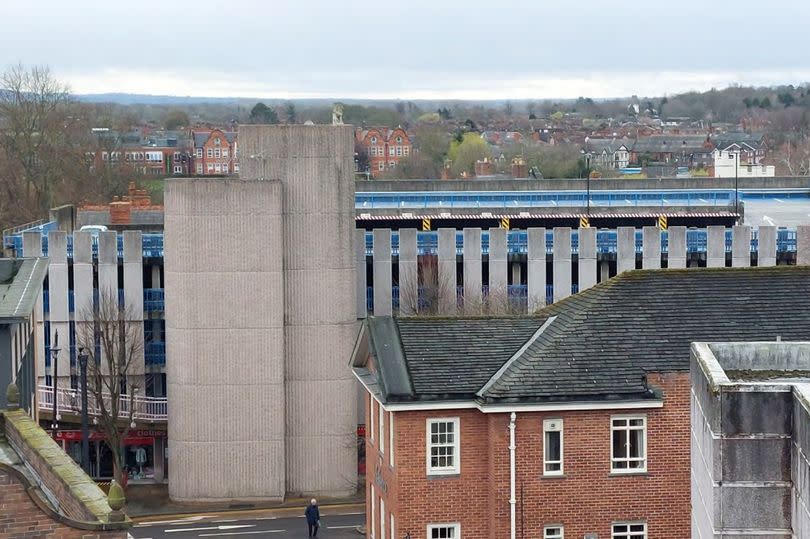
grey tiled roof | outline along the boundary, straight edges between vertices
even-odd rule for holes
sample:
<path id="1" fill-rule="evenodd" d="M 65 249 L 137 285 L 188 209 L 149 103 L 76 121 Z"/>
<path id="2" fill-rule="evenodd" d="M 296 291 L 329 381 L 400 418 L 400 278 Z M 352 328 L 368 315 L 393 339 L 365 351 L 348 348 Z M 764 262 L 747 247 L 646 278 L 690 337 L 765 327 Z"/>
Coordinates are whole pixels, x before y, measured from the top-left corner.
<path id="1" fill-rule="evenodd" d="M 644 373 L 689 370 L 689 344 L 694 341 L 741 341 L 810 340 L 810 266 L 780 266 L 771 268 L 739 268 L 668 270 L 645 270 L 628 272 L 541 310 L 536 316 L 493 319 L 396 319 L 402 352 L 399 356 L 410 379 L 410 394 L 382 395 L 385 400 L 429 400 L 445 398 L 474 398 L 488 402 L 538 402 L 601 399 L 634 399 L 649 396 Z M 537 337 L 479 396 L 475 395 L 549 317 L 556 317 Z"/>
<path id="2" fill-rule="evenodd" d="M 48 269 L 48 263 L 46 258 L 26 258 L 22 259 L 0 259 L 0 321 L 8 321 L 21 320 L 27 318 L 33 310 Z"/>

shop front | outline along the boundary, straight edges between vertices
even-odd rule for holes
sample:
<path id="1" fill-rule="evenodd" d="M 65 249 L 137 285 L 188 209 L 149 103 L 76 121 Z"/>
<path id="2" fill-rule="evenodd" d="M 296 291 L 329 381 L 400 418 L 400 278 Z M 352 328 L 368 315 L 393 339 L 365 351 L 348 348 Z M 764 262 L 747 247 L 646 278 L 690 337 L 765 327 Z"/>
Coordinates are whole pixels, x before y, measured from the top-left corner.
<path id="1" fill-rule="evenodd" d="M 123 439 L 124 450 L 122 458 L 130 483 L 143 483 L 163 482 L 167 477 L 167 448 L 166 431 L 146 429 L 132 429 Z M 106 481 L 113 478 L 113 459 L 104 435 L 98 432 L 91 432 L 89 439 L 91 477 L 95 480 Z M 56 433 L 56 440 L 62 447 L 77 463 L 81 463 L 81 446 L 82 438 L 80 430 L 61 430 Z"/>

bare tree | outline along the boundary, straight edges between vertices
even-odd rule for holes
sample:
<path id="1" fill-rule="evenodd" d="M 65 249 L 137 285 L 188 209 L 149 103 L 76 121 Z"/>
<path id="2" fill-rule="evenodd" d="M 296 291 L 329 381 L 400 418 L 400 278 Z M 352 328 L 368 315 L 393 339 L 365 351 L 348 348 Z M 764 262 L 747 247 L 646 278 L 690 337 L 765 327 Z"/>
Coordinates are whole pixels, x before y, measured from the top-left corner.
<path id="1" fill-rule="evenodd" d="M 123 441 L 129 432 L 135 417 L 135 395 L 141 388 L 142 379 L 135 376 L 135 366 L 142 357 L 143 343 L 142 328 L 134 322 L 135 318 L 132 309 L 120 304 L 116 289 L 102 290 L 97 304 L 86 306 L 82 314 L 84 322 L 77 322 L 76 335 L 77 347 L 84 350 L 88 356 L 88 393 L 90 397 L 90 407 L 96 411 L 99 430 L 103 433 L 113 458 L 115 480 L 121 484 L 122 470 Z"/>

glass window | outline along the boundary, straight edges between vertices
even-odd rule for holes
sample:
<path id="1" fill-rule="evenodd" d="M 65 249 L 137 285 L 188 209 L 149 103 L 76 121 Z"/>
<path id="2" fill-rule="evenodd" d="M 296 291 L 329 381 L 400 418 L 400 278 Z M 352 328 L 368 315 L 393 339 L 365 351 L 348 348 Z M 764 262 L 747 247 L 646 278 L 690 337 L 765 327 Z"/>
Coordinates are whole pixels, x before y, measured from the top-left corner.
<path id="1" fill-rule="evenodd" d="M 222 148 L 222 157 L 226 158 L 229 157 L 229 150 L 226 148 Z"/>
<path id="2" fill-rule="evenodd" d="M 543 539 L 564 539 L 564 533 L 563 526 L 546 526 L 544 529 Z"/>
<path id="3" fill-rule="evenodd" d="M 215 148 L 214 151 L 214 158 L 220 158 L 221 156 L 221 152 L 220 148 Z"/>
<path id="4" fill-rule="evenodd" d="M 208 148 L 207 151 L 207 157 L 209 158 L 213 158 L 213 150 L 212 148 Z"/>
<path id="5" fill-rule="evenodd" d="M 461 537 L 460 532 L 460 524 L 454 524 L 429 525 L 427 535 L 428 539 L 458 539 Z"/>
<path id="6" fill-rule="evenodd" d="M 563 420 L 550 419 L 543 422 L 544 440 L 544 475 L 563 475 Z"/>
<path id="7" fill-rule="evenodd" d="M 455 474 L 460 472 L 460 443 L 459 418 L 451 418 L 447 419 L 427 419 L 427 443 L 428 447 L 427 456 L 427 474 Z"/>
<path id="8" fill-rule="evenodd" d="M 612 527 L 612 539 L 647 539 L 647 530 L 646 523 L 614 523 Z"/>
<path id="9" fill-rule="evenodd" d="M 624 473 L 642 472 L 646 470 L 646 416 L 621 416 L 611 418 L 611 468 L 613 472 Z"/>
<path id="10" fill-rule="evenodd" d="M 197 148 L 196 151 L 196 157 L 201 158 L 203 157 L 203 149 L 201 148 Z"/>

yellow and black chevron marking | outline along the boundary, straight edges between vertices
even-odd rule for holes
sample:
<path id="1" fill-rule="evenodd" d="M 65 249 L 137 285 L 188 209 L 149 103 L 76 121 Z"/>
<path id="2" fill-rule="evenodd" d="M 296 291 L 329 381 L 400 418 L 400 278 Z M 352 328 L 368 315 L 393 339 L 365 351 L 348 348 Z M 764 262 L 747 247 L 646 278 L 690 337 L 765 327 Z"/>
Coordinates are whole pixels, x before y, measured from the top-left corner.
<path id="1" fill-rule="evenodd" d="M 667 216 L 661 215 L 663 216 L 659 216 L 658 221 L 658 225 L 661 230 L 667 230 L 668 226 L 668 221 Z"/>
<path id="2" fill-rule="evenodd" d="M 579 227 L 582 228 L 588 228 L 590 227 L 589 218 L 587 217 L 580 217 L 579 223 Z"/>
<path id="3" fill-rule="evenodd" d="M 431 229 L 431 219 L 429 218 L 423 218 L 422 221 L 422 230 L 425 231 L 430 231 Z"/>
<path id="4" fill-rule="evenodd" d="M 510 219 L 506 217 L 504 217 L 500 219 L 500 228 L 507 230 L 510 230 Z"/>

